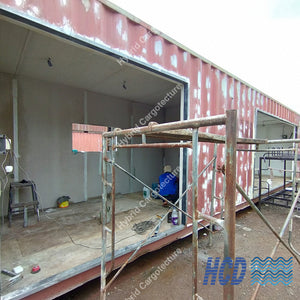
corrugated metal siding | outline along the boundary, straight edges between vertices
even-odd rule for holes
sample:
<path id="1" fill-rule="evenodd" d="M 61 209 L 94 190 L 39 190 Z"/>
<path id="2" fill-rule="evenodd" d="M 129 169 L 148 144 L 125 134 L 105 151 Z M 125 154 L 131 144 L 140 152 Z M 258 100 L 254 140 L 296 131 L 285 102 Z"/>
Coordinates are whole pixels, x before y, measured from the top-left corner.
<path id="1" fill-rule="evenodd" d="M 149 31 L 152 27 L 139 21 L 134 22 L 132 16 L 126 16 L 119 12 L 115 11 L 103 4 L 105 1 L 90 0 L 84 1 L 64 1 L 58 0 L 48 1 L 22 0 L 18 1 L 10 0 L 0 0 L 2 4 L 8 5 L 8 9 L 12 9 L 26 15 L 31 19 L 38 19 L 43 23 L 58 29 L 62 32 L 71 35 L 75 35 L 91 42 L 120 52 L 120 55 L 129 55 L 134 58 L 152 65 L 157 68 L 172 72 L 189 79 L 190 109 L 189 118 L 210 116 L 224 113 L 226 109 L 238 109 L 239 129 L 237 134 L 241 137 L 253 137 L 255 109 L 257 108 L 291 122 L 295 124 L 299 124 L 300 116 L 242 81 L 182 46 L 173 43 L 169 37 Z M 249 192 L 252 176 L 251 170 L 252 160 L 252 154 L 239 152 L 237 157 L 238 161 L 238 170 L 237 179 L 244 189 Z M 211 187 L 211 181 L 206 178 L 199 181 L 200 185 L 199 196 L 201 206 L 206 213 L 209 209 L 209 198 Z M 213 157 L 213 145 L 201 145 L 199 155 L 201 156 L 199 170 Z M 218 164 L 224 164 L 224 147 L 218 146 Z M 225 134 L 224 127 L 220 126 L 216 128 L 208 128 L 206 132 Z M 218 174 L 217 183 L 217 196 L 222 194 L 222 180 Z M 243 200 L 238 195 L 238 203 Z M 191 168 L 191 159 L 188 164 Z"/>

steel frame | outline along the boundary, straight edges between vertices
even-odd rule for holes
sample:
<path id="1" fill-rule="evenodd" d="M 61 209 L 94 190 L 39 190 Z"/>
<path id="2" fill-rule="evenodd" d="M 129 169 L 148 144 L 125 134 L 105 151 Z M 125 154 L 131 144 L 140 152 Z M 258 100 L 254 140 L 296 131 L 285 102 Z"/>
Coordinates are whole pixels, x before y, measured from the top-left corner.
<path id="1" fill-rule="evenodd" d="M 291 206 L 288 204 L 293 202 L 295 195 L 295 191 L 297 190 L 296 179 L 297 169 L 296 170 L 297 163 L 300 159 L 300 157 L 298 154 L 298 144 L 292 149 L 282 150 L 283 149 L 266 151 L 264 155 L 259 158 L 259 208 L 261 207 L 261 203 L 264 202 L 274 205 L 290 208 Z M 283 190 L 279 191 L 275 193 L 269 193 L 269 190 L 267 196 L 263 197 L 262 192 L 262 170 L 267 170 L 262 168 L 262 160 L 269 160 L 269 167 L 272 160 L 276 160 L 283 161 L 283 169 L 275 169 L 278 170 L 283 171 L 284 176 L 283 177 Z M 293 175 L 292 186 L 292 191 L 286 191 L 286 173 L 290 171 Z M 293 170 L 287 170 L 287 161 L 294 161 L 294 166 Z M 275 200 L 278 200 L 282 202 L 286 202 L 286 206 L 285 204 L 276 203 Z"/>
<path id="2" fill-rule="evenodd" d="M 133 252 L 107 284 L 106 259 L 107 231 L 112 235 L 111 256 L 111 264 L 110 273 L 113 269 L 115 257 L 115 167 L 148 188 L 157 195 L 157 193 L 136 177 L 117 164 L 115 160 L 114 151 L 112 151 L 111 158 L 108 157 L 108 150 L 127 148 L 159 148 L 180 148 L 184 147 L 192 149 L 192 183 L 174 204 L 162 197 L 166 201 L 172 206 L 176 208 L 192 220 L 192 240 L 193 258 L 192 262 L 193 290 L 193 299 L 199 299 L 197 284 L 198 280 L 198 233 L 200 221 L 204 219 L 209 224 L 218 224 L 224 228 L 224 257 L 230 257 L 234 262 L 235 258 L 235 202 L 237 190 L 254 210 L 277 238 L 277 244 L 281 243 L 296 259 L 300 265 L 299 259 L 291 244 L 287 245 L 282 238 L 283 233 L 278 234 L 272 226 L 236 181 L 236 151 L 260 151 L 257 145 L 266 144 L 294 142 L 296 145 L 294 153 L 298 153 L 297 143 L 300 143 L 300 139 L 286 140 L 263 140 L 243 138 L 237 138 L 237 110 L 228 110 L 225 115 L 161 124 L 151 123 L 147 126 L 128 129 L 124 130 L 118 129 L 103 134 L 103 156 L 102 181 L 103 185 L 102 206 L 102 246 L 101 269 L 101 283 L 100 298 L 105 300 L 107 290 L 120 273 L 152 235 L 156 228 L 155 227 Z M 216 150 L 212 161 L 198 174 L 199 158 L 197 154 L 198 141 L 214 143 L 225 143 L 226 160 L 225 164 L 224 207 L 225 205 L 224 220 L 213 217 L 212 209 L 209 216 L 198 211 L 198 179 L 204 172 L 216 159 Z M 178 207 L 179 202 L 192 186 L 192 216 Z M 226 133 L 225 137 L 213 134 L 203 134 L 198 131 L 200 127 L 214 126 L 217 125 L 226 125 Z M 107 186 L 112 188 L 112 231 L 106 227 L 107 213 L 106 207 L 107 203 Z M 142 143 L 122 145 L 116 143 L 116 137 L 125 135 L 142 137 Z M 234 299 L 234 286 L 229 282 L 223 288 L 223 299 L 229 300 Z M 145 141 L 147 137 L 173 140 L 173 143 L 154 143 L 150 144 Z M 237 149 L 237 144 L 256 144 L 256 149 Z M 111 164 L 112 170 L 112 183 L 107 182 L 107 164 Z M 224 277 L 232 278 L 233 268 L 225 267 Z M 290 212 L 282 230 L 292 218 L 292 212 Z M 295 154 L 294 171 L 296 175 L 296 167 L 297 158 Z M 167 214 L 165 214 L 158 225 L 166 218 Z M 300 193 L 294 199 L 294 203 L 296 203 Z M 212 187 L 212 197 L 214 197 L 214 187 Z M 296 194 L 293 189 L 293 196 Z M 214 173 L 216 168 L 214 164 Z"/>
<path id="3" fill-rule="evenodd" d="M 192 149 L 192 202 L 192 216 L 180 209 L 177 205 L 183 195 L 173 204 L 164 198 L 170 205 L 174 206 L 180 211 L 188 217 L 192 219 L 193 229 L 192 233 L 193 247 L 193 299 L 197 299 L 198 293 L 197 285 L 198 277 L 197 266 L 198 268 L 198 236 L 199 224 L 202 219 L 223 226 L 226 231 L 224 243 L 224 256 L 230 256 L 234 261 L 235 251 L 235 205 L 236 191 L 234 183 L 236 180 L 236 146 L 237 141 L 236 134 L 237 131 L 236 110 L 228 110 L 225 115 L 161 124 L 151 123 L 147 126 L 122 130 L 118 129 L 103 134 L 103 158 L 102 180 L 103 184 L 102 207 L 102 246 L 101 269 L 101 299 L 106 299 L 106 292 L 111 284 L 144 244 L 152 234 L 155 229 L 150 232 L 145 240 L 141 242 L 137 248 L 108 283 L 106 283 L 106 262 L 107 232 L 110 232 L 112 237 L 111 254 L 112 260 L 110 272 L 114 267 L 115 221 L 115 168 L 119 169 L 148 188 L 153 192 L 157 193 L 140 180 L 118 165 L 115 161 L 114 151 L 111 151 L 111 158 L 108 158 L 108 150 L 127 148 L 182 148 L 184 147 Z M 220 142 L 225 143 L 226 153 L 226 167 L 227 173 L 226 178 L 225 201 L 225 216 L 224 225 L 222 220 L 214 218 L 212 214 L 208 215 L 198 212 L 198 170 L 199 158 L 197 152 L 199 141 Z M 226 135 L 225 139 L 215 135 L 204 134 L 199 133 L 199 127 L 214 126 L 216 125 L 226 125 Z M 142 144 L 134 144 L 118 145 L 115 138 L 124 135 L 135 136 L 142 136 Z M 106 227 L 107 215 L 107 187 L 111 186 L 112 212 L 112 231 Z M 146 144 L 146 136 L 161 138 L 170 138 L 177 141 L 177 143 L 160 143 Z M 224 299 L 234 299 L 234 285 L 227 284 L 223 289 Z M 112 170 L 112 181 L 110 184 L 107 179 L 107 164 L 111 164 Z M 231 277 L 232 269 L 226 269 L 224 276 L 228 275 Z M 167 215 L 166 213 L 160 221 L 161 223 Z M 202 175 L 208 166 L 201 173 Z M 211 162 L 215 162 L 215 157 Z M 190 185 L 185 192 L 186 193 L 190 187 Z M 183 140 L 188 141 L 184 143 Z"/>

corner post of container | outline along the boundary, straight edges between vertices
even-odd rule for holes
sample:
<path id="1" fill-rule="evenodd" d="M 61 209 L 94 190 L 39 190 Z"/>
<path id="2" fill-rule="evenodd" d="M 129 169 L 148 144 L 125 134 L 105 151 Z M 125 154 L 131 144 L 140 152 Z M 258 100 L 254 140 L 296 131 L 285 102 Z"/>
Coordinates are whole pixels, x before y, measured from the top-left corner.
<path id="1" fill-rule="evenodd" d="M 226 113 L 226 140 L 225 147 L 226 159 L 225 178 L 226 182 L 225 195 L 225 217 L 224 254 L 224 259 L 230 257 L 232 261 L 232 264 L 234 264 L 235 258 L 235 212 L 236 190 L 236 154 L 237 136 L 236 138 L 237 130 L 237 114 L 236 110 L 227 110 Z M 224 278 L 229 277 L 230 279 L 227 284 L 223 286 L 223 300 L 234 300 L 234 285 L 231 284 L 231 280 L 233 273 L 233 265 L 230 269 L 227 263 L 224 272 Z"/>
<path id="2" fill-rule="evenodd" d="M 192 148 L 193 152 L 192 161 L 192 191 L 193 197 L 192 195 L 193 203 L 192 201 L 193 207 L 192 217 L 193 225 L 193 233 L 192 235 L 193 253 L 193 300 L 197 299 L 197 281 L 198 275 L 197 277 L 198 259 L 198 223 L 197 218 L 198 218 L 197 214 L 198 208 L 198 156 L 198 128 L 194 128 L 192 136 Z"/>
<path id="3" fill-rule="evenodd" d="M 102 241 L 101 268 L 101 281 L 100 298 L 101 300 L 105 300 L 106 298 L 106 253 L 107 233 L 106 229 L 107 211 L 107 172 L 107 141 L 106 137 L 102 137 L 102 192 L 102 211 L 101 215 L 102 227 Z"/>

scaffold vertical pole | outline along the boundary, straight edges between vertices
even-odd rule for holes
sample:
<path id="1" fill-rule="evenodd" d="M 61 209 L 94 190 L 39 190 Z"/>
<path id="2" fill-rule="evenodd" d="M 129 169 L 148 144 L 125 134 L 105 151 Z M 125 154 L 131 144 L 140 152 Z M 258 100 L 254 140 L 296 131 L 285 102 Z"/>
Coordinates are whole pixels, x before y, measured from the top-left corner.
<path id="1" fill-rule="evenodd" d="M 106 282 L 106 251 L 107 233 L 106 229 L 107 211 L 107 161 L 106 163 L 107 155 L 107 139 L 103 137 L 102 142 L 102 181 L 103 182 L 102 189 L 102 214 L 101 218 L 102 224 L 102 246 L 101 267 L 101 283 L 100 298 L 101 300 L 105 300 L 106 298 L 106 288 L 105 290 Z"/>
<path id="2" fill-rule="evenodd" d="M 115 167 L 114 162 L 115 164 L 115 152 L 114 148 L 115 142 L 116 139 L 114 137 L 110 139 L 111 143 L 110 142 L 111 152 L 111 158 L 113 163 L 111 164 L 112 172 L 112 178 L 111 197 L 111 203 L 112 201 L 111 208 L 111 212 L 110 210 L 111 216 L 112 231 L 111 234 L 111 267 L 110 271 L 113 271 L 115 266 L 115 234 L 116 236 L 115 229 L 115 211 L 116 203 L 115 199 L 116 191 L 116 184 Z"/>
<path id="3" fill-rule="evenodd" d="M 193 129 L 192 141 L 193 152 L 192 161 L 192 190 L 193 210 L 192 214 L 193 230 L 192 238 L 193 248 L 193 299 L 196 300 L 198 291 L 197 287 L 198 279 L 197 281 L 198 267 L 198 223 L 197 219 L 198 203 L 198 161 L 199 163 L 198 156 L 198 128 Z"/>
<path id="4" fill-rule="evenodd" d="M 236 110 L 227 110 L 226 113 L 226 140 L 225 149 L 226 157 L 225 178 L 226 182 L 225 197 L 225 218 L 224 253 L 224 259 L 228 257 L 232 259 L 233 265 L 235 260 L 235 212 L 236 190 L 236 149 L 237 139 L 236 135 L 237 129 L 237 115 Z M 223 286 L 223 300 L 234 300 L 234 285 L 231 285 L 231 280 Z M 224 278 L 228 277 L 231 279 L 233 274 L 233 267 L 230 269 L 227 263 L 224 272 Z"/>

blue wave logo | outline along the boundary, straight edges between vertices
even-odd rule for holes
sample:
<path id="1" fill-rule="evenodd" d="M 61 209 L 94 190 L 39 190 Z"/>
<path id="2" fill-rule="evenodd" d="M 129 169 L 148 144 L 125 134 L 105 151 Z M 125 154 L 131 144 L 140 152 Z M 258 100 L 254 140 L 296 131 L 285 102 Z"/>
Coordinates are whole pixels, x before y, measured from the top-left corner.
<path id="1" fill-rule="evenodd" d="M 258 258 L 260 257 L 254 257 L 251 261 L 250 267 L 251 269 L 251 285 L 258 283 L 262 285 L 266 285 L 267 283 L 271 283 L 272 285 L 276 285 L 282 283 L 285 285 L 290 285 L 293 280 L 293 264 L 292 257 L 286 260 L 284 258 L 280 257 L 274 260 L 270 257 L 263 259 Z"/>

